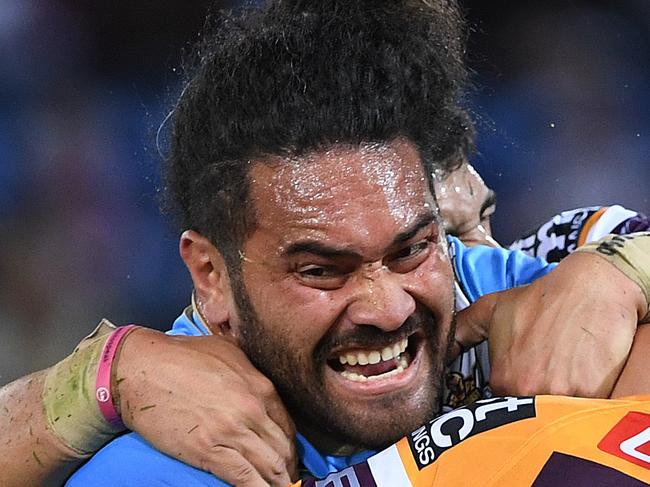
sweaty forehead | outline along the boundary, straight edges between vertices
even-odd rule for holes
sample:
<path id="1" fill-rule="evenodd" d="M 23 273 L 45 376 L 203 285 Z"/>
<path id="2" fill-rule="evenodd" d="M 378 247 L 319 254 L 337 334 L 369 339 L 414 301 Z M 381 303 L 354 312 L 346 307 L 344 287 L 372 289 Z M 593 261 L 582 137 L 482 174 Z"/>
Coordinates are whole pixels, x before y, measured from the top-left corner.
<path id="1" fill-rule="evenodd" d="M 250 172 L 251 196 L 255 209 L 258 228 L 279 225 L 324 228 L 343 222 L 355 225 L 362 231 L 367 225 L 369 218 L 397 224 L 407 223 L 421 215 L 424 209 L 432 207 L 433 202 L 418 152 L 410 142 L 403 139 L 398 139 L 387 143 L 366 143 L 359 145 L 335 145 L 324 151 L 311 153 L 301 157 L 291 158 L 275 157 L 256 162 Z"/>
<path id="2" fill-rule="evenodd" d="M 459 168 L 455 170 L 442 181 L 435 181 L 436 196 L 442 218 L 446 221 L 449 226 L 458 229 L 463 228 L 477 224 L 480 216 L 482 207 L 489 193 L 489 189 L 476 171 L 466 160 Z"/>

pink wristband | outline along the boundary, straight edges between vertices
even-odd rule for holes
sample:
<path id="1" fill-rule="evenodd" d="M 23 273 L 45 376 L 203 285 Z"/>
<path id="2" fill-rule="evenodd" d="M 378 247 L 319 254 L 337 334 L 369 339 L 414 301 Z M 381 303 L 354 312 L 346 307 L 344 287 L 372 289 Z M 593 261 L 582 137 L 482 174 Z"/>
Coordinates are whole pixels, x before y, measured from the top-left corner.
<path id="1" fill-rule="evenodd" d="M 112 365 L 119 344 L 126 334 L 137 326 L 132 324 L 118 328 L 111 334 L 104 345 L 98 366 L 96 380 L 96 398 L 100 411 L 108 423 L 117 429 L 124 429 L 125 427 L 113 404 L 113 397 L 111 393 L 111 373 Z"/>

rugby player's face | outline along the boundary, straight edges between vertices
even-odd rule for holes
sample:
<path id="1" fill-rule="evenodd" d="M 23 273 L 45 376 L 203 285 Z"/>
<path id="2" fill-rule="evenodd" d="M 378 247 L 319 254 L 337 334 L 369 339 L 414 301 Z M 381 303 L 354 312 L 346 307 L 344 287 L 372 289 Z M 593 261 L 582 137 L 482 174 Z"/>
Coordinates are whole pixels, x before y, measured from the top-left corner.
<path id="1" fill-rule="evenodd" d="M 466 161 L 444 179 L 435 181 L 435 188 L 437 200 L 446 233 L 457 237 L 466 245 L 486 245 L 498 247 L 499 245 L 491 236 L 490 218 L 496 209 L 495 192 L 489 189 L 475 169 Z"/>
<path id="2" fill-rule="evenodd" d="M 427 420 L 436 412 L 443 364 L 452 330 L 454 303 L 452 271 L 446 245 L 436 215 L 436 208 L 418 154 L 410 142 L 399 139 L 391 143 L 338 147 L 292 160 L 276 158 L 256 163 L 250 171 L 251 197 L 256 213 L 257 228 L 243 246 L 240 282 L 233 286 L 238 309 L 235 328 L 241 334 L 242 346 L 255 365 L 275 383 L 300 430 L 320 446 L 379 447 L 395 440 Z"/>

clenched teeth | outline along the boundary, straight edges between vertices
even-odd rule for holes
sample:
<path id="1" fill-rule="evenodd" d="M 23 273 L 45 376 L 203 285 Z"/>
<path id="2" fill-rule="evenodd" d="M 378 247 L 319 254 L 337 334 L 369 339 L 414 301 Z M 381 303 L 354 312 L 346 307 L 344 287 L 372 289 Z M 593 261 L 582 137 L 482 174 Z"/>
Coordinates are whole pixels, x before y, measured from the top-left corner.
<path id="1" fill-rule="evenodd" d="M 344 365 L 346 364 L 353 365 L 361 365 L 376 364 L 382 361 L 387 361 L 399 357 L 399 355 L 405 351 L 408 345 L 408 338 L 406 338 L 391 346 L 387 346 L 380 351 L 363 351 L 349 352 L 339 356 L 339 362 Z"/>
<path id="2" fill-rule="evenodd" d="M 399 357 L 398 361 L 398 365 L 396 368 L 382 374 L 374 375 L 370 376 L 366 376 L 352 372 L 346 371 L 342 371 L 341 375 L 345 378 L 352 381 L 359 382 L 371 381 L 383 379 L 396 375 L 405 370 L 409 366 L 409 361 L 404 357 Z"/>

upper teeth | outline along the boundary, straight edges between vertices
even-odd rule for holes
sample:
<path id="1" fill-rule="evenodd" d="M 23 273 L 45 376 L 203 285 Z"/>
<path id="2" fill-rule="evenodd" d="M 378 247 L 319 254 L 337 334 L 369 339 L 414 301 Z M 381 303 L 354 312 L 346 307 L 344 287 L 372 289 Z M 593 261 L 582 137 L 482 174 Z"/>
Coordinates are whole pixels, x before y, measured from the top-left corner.
<path id="1" fill-rule="evenodd" d="M 339 356 L 339 360 L 341 364 L 358 365 L 374 364 L 396 358 L 405 351 L 408 345 L 408 339 L 406 338 L 399 342 L 384 348 L 380 351 L 362 351 L 348 352 Z"/>

